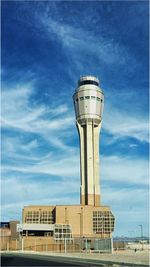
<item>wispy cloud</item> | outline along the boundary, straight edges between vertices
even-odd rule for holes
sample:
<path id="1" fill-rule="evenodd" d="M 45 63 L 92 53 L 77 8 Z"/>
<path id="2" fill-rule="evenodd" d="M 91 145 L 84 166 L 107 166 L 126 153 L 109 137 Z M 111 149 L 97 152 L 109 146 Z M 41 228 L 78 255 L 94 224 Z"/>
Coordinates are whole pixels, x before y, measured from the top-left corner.
<path id="1" fill-rule="evenodd" d="M 142 185 L 148 185 L 148 160 L 146 160 L 139 158 L 120 156 L 101 156 L 101 167 L 102 183 L 106 184 L 105 183 L 105 181 L 113 182 L 122 186 L 127 184 L 131 186 L 132 185 L 137 185 L 135 186 Z"/>
<path id="2" fill-rule="evenodd" d="M 54 17 L 49 15 L 49 13 L 45 13 L 45 16 L 39 19 L 38 22 L 40 26 L 50 40 L 56 40 L 63 45 L 63 50 L 66 56 L 69 60 L 68 65 L 71 61 L 71 68 L 69 68 L 68 73 L 72 76 L 70 77 L 75 79 L 74 74 L 74 67 L 81 75 L 87 71 L 86 65 L 90 62 L 91 71 L 98 73 L 103 70 L 103 66 L 111 66 L 111 68 L 117 68 L 120 66 L 124 66 L 128 63 L 128 72 L 133 72 L 133 65 L 135 69 L 139 63 L 130 51 L 130 50 L 125 48 L 124 44 L 111 37 L 108 35 L 98 35 L 91 31 L 87 28 L 84 29 L 73 24 L 71 25 L 66 23 L 66 21 L 59 20 L 59 16 Z M 72 66 L 74 66 L 71 72 Z"/>
<path id="3" fill-rule="evenodd" d="M 20 172 L 20 174 L 12 176 L 8 179 L 2 180 L 2 208 L 1 212 L 4 220 L 8 220 L 16 218 L 21 219 L 21 211 L 24 205 L 39 205 L 37 204 L 44 205 L 54 205 L 62 203 L 74 203 L 74 201 L 79 202 L 78 197 L 76 193 L 78 187 L 76 182 L 72 180 L 66 184 L 66 181 L 61 180 L 61 187 L 60 185 L 60 181 L 52 177 L 48 180 L 43 177 L 39 180 L 35 179 L 27 179 L 27 175 L 23 178 Z M 75 196 L 70 199 L 70 194 Z M 69 192 L 68 189 L 68 184 L 69 186 Z"/>
<path id="4" fill-rule="evenodd" d="M 144 228 L 144 235 L 146 235 L 146 230 L 149 226 L 148 225 L 148 215 L 149 203 L 148 198 L 149 192 L 148 187 L 146 188 L 140 188 L 142 187 L 137 188 L 136 186 L 132 187 L 116 187 L 118 186 L 111 187 L 111 185 L 107 185 L 109 186 L 103 188 L 102 191 L 102 202 L 103 206 L 106 203 L 112 207 L 113 212 L 115 216 L 116 222 L 115 221 L 116 226 L 115 233 L 116 231 L 118 235 L 130 236 L 132 235 L 128 232 L 130 231 L 134 231 L 134 236 L 139 236 L 140 232 L 138 228 L 138 224 L 143 224 Z M 123 231 L 119 230 L 120 226 L 121 224 L 123 228 Z"/>
<path id="5" fill-rule="evenodd" d="M 116 142 L 118 138 L 126 138 L 131 137 L 135 138 L 141 142 L 149 142 L 148 119 L 144 117 L 145 116 L 135 114 L 130 112 L 127 111 L 129 110 L 122 110 L 120 113 L 120 109 L 116 109 L 113 105 L 109 103 L 107 106 L 107 112 L 105 109 L 105 112 L 103 122 L 103 127 L 105 131 L 113 135 L 112 142 Z"/>
<path id="6" fill-rule="evenodd" d="M 68 25 L 64 22 L 59 22 L 59 20 L 54 20 L 52 17 L 46 16 L 45 17 L 41 19 L 41 21 L 50 39 L 54 34 L 54 38 L 58 38 L 63 44 L 65 47 L 71 51 L 73 50 L 72 57 L 77 56 L 81 53 L 82 55 L 85 54 L 85 55 L 89 54 L 91 58 L 94 55 L 99 59 L 106 63 L 111 64 L 115 62 L 118 62 L 118 64 L 124 64 L 125 60 L 125 56 L 127 56 L 127 54 L 123 46 L 122 48 L 119 43 L 117 43 L 112 39 L 105 38 L 101 36 L 96 36 L 91 32 L 89 32 L 80 28 L 77 28 L 73 25 Z M 122 54 L 124 54 L 124 57 L 122 57 Z M 77 54 L 75 52 L 76 50 Z"/>
<path id="7" fill-rule="evenodd" d="M 62 134 L 73 125 L 73 118 L 72 113 L 68 112 L 68 108 L 66 104 L 62 103 L 58 105 L 55 104 L 55 109 L 52 103 L 48 107 L 45 105 L 35 105 L 34 100 L 30 97 L 34 95 L 34 86 L 23 85 L 23 87 L 19 86 L 10 90 L 5 88 L 2 94 L 2 127 L 21 131 L 27 133 L 38 134 L 42 136 L 50 143 L 63 149 L 66 149 L 66 145 L 63 141 L 63 137 Z M 58 129 L 61 129 L 61 137 L 59 138 L 60 135 Z"/>
<path id="8" fill-rule="evenodd" d="M 7 165 L 3 168 L 1 169 L 12 171 L 24 173 L 35 174 L 44 174 L 55 175 L 61 177 L 65 176 L 66 177 L 70 177 L 70 179 L 75 179 L 73 178 L 79 176 L 79 162 L 78 157 L 74 156 L 73 156 L 70 158 L 68 158 L 69 154 L 68 153 L 67 158 L 64 154 L 64 158 L 52 158 L 51 156 L 46 160 L 42 161 L 41 159 L 40 161 L 33 164 L 34 163 L 30 163 L 28 166 L 25 162 L 24 164 Z M 27 162 L 27 157 L 26 160 Z"/>

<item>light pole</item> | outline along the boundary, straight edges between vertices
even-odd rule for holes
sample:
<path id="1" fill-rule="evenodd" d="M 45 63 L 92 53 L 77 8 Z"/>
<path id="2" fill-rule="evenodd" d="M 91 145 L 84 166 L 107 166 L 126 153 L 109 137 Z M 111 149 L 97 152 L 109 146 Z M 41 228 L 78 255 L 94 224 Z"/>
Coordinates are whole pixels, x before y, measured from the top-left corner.
<path id="1" fill-rule="evenodd" d="M 86 254 L 87 252 L 87 248 L 88 250 L 87 243 L 87 237 L 86 240 Z"/>
<path id="2" fill-rule="evenodd" d="M 21 250 L 24 251 L 24 240 L 22 235 L 21 244 Z"/>
<path id="3" fill-rule="evenodd" d="M 79 225 L 80 229 L 78 230 L 80 230 L 79 235 L 81 240 L 81 222 L 82 224 L 81 219 L 81 213 L 76 213 L 80 216 Z"/>
<path id="4" fill-rule="evenodd" d="M 81 252 L 81 247 L 82 239 L 81 241 L 82 237 L 82 233 L 83 235 L 82 228 L 82 209 L 81 212 L 78 213 L 78 214 L 80 217 L 80 250 Z"/>
<path id="5" fill-rule="evenodd" d="M 38 220 L 39 218 L 39 223 L 41 223 L 41 207 L 39 210 L 39 217 Z"/>
<path id="6" fill-rule="evenodd" d="M 46 253 L 47 251 L 47 246 L 48 248 L 47 241 L 47 237 L 46 240 Z"/>
<path id="7" fill-rule="evenodd" d="M 104 239 L 104 216 L 102 216 L 102 239 Z"/>
<path id="8" fill-rule="evenodd" d="M 23 245 L 23 244 L 21 231 L 19 228 L 19 249 L 22 250 L 24 249 L 22 249 Z M 21 246 L 20 247 L 20 245 L 21 245 Z"/>
<path id="9" fill-rule="evenodd" d="M 142 247 L 142 251 L 143 249 L 143 225 L 141 223 L 139 226 L 141 230 L 141 237 Z"/>
<path id="10" fill-rule="evenodd" d="M 113 237 L 111 235 L 111 254 L 113 254 Z"/>
<path id="11" fill-rule="evenodd" d="M 85 251 L 87 254 L 87 239 L 84 235 L 83 237 L 84 245 Z"/>
<path id="12" fill-rule="evenodd" d="M 64 246 L 65 254 L 67 252 L 66 247 L 66 242 L 67 240 L 65 236 L 64 241 Z"/>
<path id="13" fill-rule="evenodd" d="M 36 237 L 35 240 L 35 252 L 36 250 L 36 244 L 37 246 L 36 241 Z"/>
<path id="14" fill-rule="evenodd" d="M 80 253 L 81 251 L 81 213 L 78 213 L 78 214 L 80 217 L 79 224 L 80 222 Z"/>

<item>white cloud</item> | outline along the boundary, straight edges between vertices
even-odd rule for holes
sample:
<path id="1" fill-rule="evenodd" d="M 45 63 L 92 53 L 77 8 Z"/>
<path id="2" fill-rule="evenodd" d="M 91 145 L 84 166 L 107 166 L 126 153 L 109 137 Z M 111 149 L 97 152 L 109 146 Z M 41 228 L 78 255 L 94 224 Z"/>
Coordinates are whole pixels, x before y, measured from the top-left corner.
<path id="1" fill-rule="evenodd" d="M 103 204 L 106 203 L 108 204 L 109 202 L 117 211 L 118 212 L 122 213 L 131 212 L 136 212 L 136 211 L 140 212 L 142 208 L 147 209 L 148 207 L 148 186 L 146 190 L 145 187 L 137 187 L 132 185 L 127 187 L 112 187 L 107 185 L 106 187 L 102 188 L 102 199 Z"/>
<path id="2" fill-rule="evenodd" d="M 21 146 L 21 149 L 28 152 L 29 151 L 30 151 L 38 147 L 39 145 L 37 139 L 35 139 L 30 142 L 26 144 Z"/>
<path id="3" fill-rule="evenodd" d="M 8 128 L 15 129 L 23 132 L 41 135 L 48 142 L 63 149 L 67 149 L 67 147 L 63 141 L 63 137 L 60 137 L 59 129 L 61 129 L 61 136 L 65 132 L 73 125 L 74 121 L 72 114 L 68 112 L 68 108 L 66 104 L 59 104 L 58 106 L 55 101 L 55 109 L 52 102 L 48 108 L 46 105 L 34 105 L 33 100 L 29 99 L 34 95 L 34 86 L 30 84 L 30 86 L 26 85 L 22 87 L 18 87 L 10 89 L 4 89 L 2 96 L 2 126 Z"/>
<path id="4" fill-rule="evenodd" d="M 114 68 L 114 67 L 118 68 L 119 66 L 124 67 L 128 63 L 128 72 L 133 73 L 133 69 L 135 69 L 139 64 L 131 51 L 120 41 L 118 41 L 109 35 L 99 34 L 95 34 L 95 31 L 89 31 L 88 27 L 83 28 L 72 23 L 72 26 L 62 19 L 61 22 L 59 16 L 54 17 L 46 13 L 45 16 L 38 18 L 38 22 L 39 26 L 46 34 L 50 41 L 55 41 L 60 42 L 63 48 L 63 52 L 68 60 L 68 64 L 71 63 L 67 70 L 67 74 L 69 75 L 72 80 L 76 81 L 76 72 L 83 75 L 90 69 L 91 73 L 96 73 L 103 72 L 103 68 Z M 88 67 L 90 61 L 90 68 Z"/>
<path id="5" fill-rule="evenodd" d="M 130 149 L 131 148 L 134 148 L 138 146 L 137 144 L 129 144 Z"/>
<path id="6" fill-rule="evenodd" d="M 141 114 L 140 116 L 135 113 L 128 112 L 127 110 L 123 110 L 121 111 L 109 103 L 107 105 L 107 110 L 105 110 L 103 121 L 103 127 L 106 131 L 107 132 L 113 135 L 112 143 L 117 141 L 118 138 L 122 138 L 129 137 L 135 138 L 141 142 L 149 142 L 148 122 L 148 120 Z"/>
<path id="7" fill-rule="evenodd" d="M 55 181 L 55 177 L 50 177 L 50 180 L 45 180 L 42 176 L 40 180 L 27 179 L 27 177 L 24 178 L 18 175 L 18 178 L 16 175 L 2 181 L 2 210 L 1 212 L 4 220 L 16 219 L 21 218 L 21 214 L 22 208 L 26 205 L 54 205 L 62 203 L 74 203 L 74 199 L 78 204 L 77 197 L 70 199 L 70 194 L 73 194 L 77 192 L 77 182 L 68 179 L 68 183 L 66 180 L 61 180 L 61 187 L 60 185 L 60 181 Z M 67 190 L 69 185 L 69 191 Z"/>
<path id="8" fill-rule="evenodd" d="M 143 160 L 145 159 L 140 158 L 117 156 L 111 156 L 107 157 L 105 156 L 101 156 L 101 169 L 102 183 L 106 181 L 113 182 L 120 185 L 122 184 L 137 185 L 148 185 L 148 176 L 149 178 L 148 171 L 148 160 Z"/>
<path id="9" fill-rule="evenodd" d="M 104 205 L 106 204 L 111 206 L 112 207 L 112 211 L 115 217 L 115 230 L 114 235 L 118 235 L 131 236 L 131 232 L 130 234 L 129 231 L 134 231 L 134 236 L 138 236 L 140 232 L 137 225 L 141 224 L 143 225 L 144 233 L 144 235 L 148 235 L 149 223 L 148 219 L 149 205 L 149 191 L 147 186 L 147 190 L 144 188 L 131 187 L 125 188 L 113 187 L 109 186 L 102 189 L 102 204 Z"/>
<path id="10" fill-rule="evenodd" d="M 44 174 L 55 175 L 60 177 L 67 176 L 65 177 L 70 177 L 70 179 L 72 179 L 77 176 L 79 176 L 79 162 L 78 157 L 72 156 L 72 157 L 61 159 L 58 158 L 58 161 L 57 159 L 53 160 L 52 158 L 47 159 L 49 160 L 34 163 L 34 166 L 33 164 L 27 165 L 27 163 L 23 165 L 20 164 L 20 166 L 16 164 L 15 166 L 11 165 L 7 165 L 1 169 L 5 170 L 14 171 L 25 173 L 40 174 Z"/>
<path id="11" fill-rule="evenodd" d="M 53 35 L 59 39 L 67 49 L 67 53 L 69 48 L 69 51 L 73 53 L 69 53 L 69 56 L 71 56 L 77 64 L 78 65 L 80 61 L 75 59 L 77 59 L 79 55 L 80 54 L 85 55 L 96 56 L 97 60 L 101 60 L 106 63 L 111 64 L 115 63 L 113 62 L 118 62 L 118 64 L 124 64 L 125 60 L 125 57 L 127 57 L 127 54 L 123 46 L 122 47 L 112 39 L 94 36 L 93 33 L 80 29 L 82 28 L 77 28 L 73 25 L 71 26 L 61 21 L 61 23 L 57 20 L 52 19 L 52 17 L 45 17 L 41 19 L 42 24 L 49 37 L 49 38 L 53 38 Z"/>
<path id="12" fill-rule="evenodd" d="M 67 179 L 61 180 L 61 185 L 60 187 L 60 182 L 59 180 L 55 180 L 55 177 L 51 176 L 49 180 L 47 179 L 45 180 L 43 185 L 43 179 L 38 180 L 26 179 L 26 177 L 22 178 L 21 179 L 18 174 L 18 177 L 14 176 L 8 179 L 3 180 L 2 183 L 2 196 L 3 202 L 9 205 L 10 203 L 27 201 L 32 202 L 32 200 L 36 200 L 37 201 L 50 198 L 48 199 L 57 198 L 62 200 L 69 194 L 76 193 L 77 188 L 77 184 L 73 179 L 71 180 Z M 11 195 L 11 202 L 9 201 L 10 197 Z M 68 184 L 69 186 L 69 192 L 68 189 Z"/>

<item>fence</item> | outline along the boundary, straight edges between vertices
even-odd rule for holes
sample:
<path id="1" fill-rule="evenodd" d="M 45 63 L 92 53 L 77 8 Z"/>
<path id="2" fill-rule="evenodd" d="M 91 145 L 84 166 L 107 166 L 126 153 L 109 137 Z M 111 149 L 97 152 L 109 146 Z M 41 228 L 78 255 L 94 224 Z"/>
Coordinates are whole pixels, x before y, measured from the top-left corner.
<path id="1" fill-rule="evenodd" d="M 74 238 L 72 241 L 65 239 L 61 241 L 55 241 L 54 242 L 53 237 L 24 237 L 26 236 L 14 239 L 3 237 L 3 239 L 1 243 L 1 250 L 16 250 L 42 252 L 59 252 L 66 253 L 81 252 L 85 253 L 96 252 L 106 252 L 110 253 L 112 249 L 112 243 L 111 239 L 98 239 L 78 238 Z"/>

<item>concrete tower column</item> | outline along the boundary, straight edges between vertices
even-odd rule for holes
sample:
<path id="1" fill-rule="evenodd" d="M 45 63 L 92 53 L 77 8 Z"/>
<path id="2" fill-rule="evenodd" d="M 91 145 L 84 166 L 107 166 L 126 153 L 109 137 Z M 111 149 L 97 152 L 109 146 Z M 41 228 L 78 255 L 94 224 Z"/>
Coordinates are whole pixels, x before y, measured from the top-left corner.
<path id="1" fill-rule="evenodd" d="M 98 79 L 92 76 L 86 76 L 79 79 L 79 86 L 76 91 L 73 97 L 74 99 L 74 104 L 75 108 L 77 129 L 78 129 L 80 140 L 80 174 L 81 178 L 80 199 L 80 203 L 83 205 L 87 205 L 100 206 L 100 193 L 99 170 L 99 136 L 101 125 L 103 107 L 104 97 L 102 90 L 98 87 L 99 83 Z"/>

